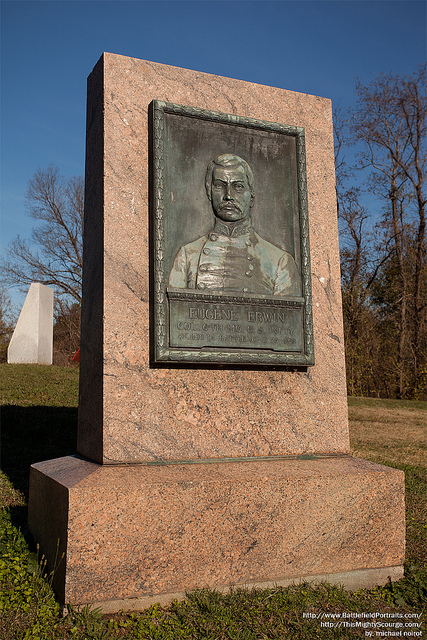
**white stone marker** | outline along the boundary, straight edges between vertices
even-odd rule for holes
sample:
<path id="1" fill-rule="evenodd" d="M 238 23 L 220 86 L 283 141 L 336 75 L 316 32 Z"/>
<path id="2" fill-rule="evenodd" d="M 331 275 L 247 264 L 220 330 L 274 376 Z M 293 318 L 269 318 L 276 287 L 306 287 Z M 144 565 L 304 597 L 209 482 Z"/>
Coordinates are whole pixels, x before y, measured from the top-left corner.
<path id="1" fill-rule="evenodd" d="M 29 290 L 20 314 L 8 348 L 8 363 L 30 363 L 51 365 L 53 356 L 53 289 L 40 283 L 32 283 Z"/>

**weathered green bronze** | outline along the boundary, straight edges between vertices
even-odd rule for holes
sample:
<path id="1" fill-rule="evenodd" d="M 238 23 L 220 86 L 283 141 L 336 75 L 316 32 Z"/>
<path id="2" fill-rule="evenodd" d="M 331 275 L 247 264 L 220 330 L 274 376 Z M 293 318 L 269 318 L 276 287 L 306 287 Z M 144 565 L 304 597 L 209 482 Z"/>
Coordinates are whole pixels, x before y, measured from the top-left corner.
<path id="1" fill-rule="evenodd" d="M 151 104 L 152 136 L 151 232 L 152 255 L 152 364 L 179 363 L 266 366 L 305 366 L 314 364 L 304 133 L 304 129 L 155 101 Z"/>

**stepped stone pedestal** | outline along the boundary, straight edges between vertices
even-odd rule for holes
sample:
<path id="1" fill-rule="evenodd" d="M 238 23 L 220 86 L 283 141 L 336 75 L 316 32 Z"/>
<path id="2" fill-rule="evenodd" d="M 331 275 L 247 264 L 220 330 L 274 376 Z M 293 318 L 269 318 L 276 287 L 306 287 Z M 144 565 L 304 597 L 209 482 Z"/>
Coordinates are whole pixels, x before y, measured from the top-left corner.
<path id="1" fill-rule="evenodd" d="M 54 585 L 60 600 L 74 604 L 95 603 L 108 611 L 143 607 L 154 601 L 166 602 L 193 588 L 285 584 L 302 579 L 339 581 L 353 588 L 372 586 L 402 577 L 405 545 L 404 483 L 403 472 L 350 457 L 342 322 L 331 103 L 326 99 L 105 53 L 88 79 L 88 97 L 83 296 L 78 447 L 76 456 L 41 462 L 31 467 L 29 521 L 32 533 L 55 570 Z M 150 137 L 149 104 L 155 100 L 301 128 L 305 134 L 307 201 L 310 239 L 314 365 L 308 367 L 201 365 L 178 362 L 153 363 L 153 251 L 149 210 Z M 263 185 L 257 180 L 255 198 Z M 166 195 L 172 201 L 180 194 Z"/>

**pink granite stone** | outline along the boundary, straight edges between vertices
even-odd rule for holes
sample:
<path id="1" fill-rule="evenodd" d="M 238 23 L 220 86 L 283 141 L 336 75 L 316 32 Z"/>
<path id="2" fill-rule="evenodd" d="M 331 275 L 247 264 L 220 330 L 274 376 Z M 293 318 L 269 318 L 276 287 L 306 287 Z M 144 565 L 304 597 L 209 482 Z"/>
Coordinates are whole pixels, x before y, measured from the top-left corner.
<path id="1" fill-rule="evenodd" d="M 124 607 L 132 606 L 131 598 L 158 598 L 199 587 L 223 588 L 231 585 L 281 583 L 289 578 L 372 572 L 369 587 L 379 583 L 378 572 L 382 569 L 383 578 L 401 576 L 404 557 L 405 518 L 402 487 L 403 472 L 345 456 L 339 459 L 268 461 L 155 466 L 135 465 L 101 466 L 73 457 L 33 464 L 30 480 L 32 496 L 29 517 L 31 529 L 53 562 L 58 541 L 65 556 L 55 572 L 55 587 L 62 601 L 78 604 L 125 599 Z"/>
<path id="2" fill-rule="evenodd" d="M 349 451 L 341 302 L 331 100 L 105 53 L 88 80 L 88 139 L 81 373 L 78 452 L 97 462 L 106 463 L 286 455 L 309 453 L 344 453 Z M 315 365 L 305 373 L 275 370 L 214 370 L 186 368 L 152 368 L 149 364 L 148 152 L 148 104 L 155 99 L 305 128 L 313 298 Z"/>
<path id="3" fill-rule="evenodd" d="M 195 587 L 225 588 L 231 584 L 284 584 L 293 579 L 316 577 L 350 584 L 354 587 L 369 586 L 402 576 L 404 553 L 404 479 L 401 471 L 350 458 L 344 361 L 331 104 L 326 99 L 105 53 L 89 78 L 88 99 L 83 293 L 78 452 L 87 459 L 68 457 L 32 465 L 30 480 L 29 521 L 32 533 L 55 570 L 54 585 L 60 600 L 77 604 L 110 601 L 110 610 L 148 605 L 151 599 L 164 601 Z M 155 99 L 305 128 L 313 300 L 315 366 L 303 371 L 151 367 L 149 358 L 150 326 L 148 207 L 148 105 Z M 306 453 L 310 459 L 292 459 Z"/>

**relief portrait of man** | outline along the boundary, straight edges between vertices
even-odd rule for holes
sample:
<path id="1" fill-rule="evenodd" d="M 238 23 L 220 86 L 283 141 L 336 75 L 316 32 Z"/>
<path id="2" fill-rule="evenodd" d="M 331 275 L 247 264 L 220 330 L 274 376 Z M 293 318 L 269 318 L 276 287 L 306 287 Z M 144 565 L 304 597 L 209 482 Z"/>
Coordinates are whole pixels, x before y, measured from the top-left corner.
<path id="1" fill-rule="evenodd" d="M 181 247 L 175 257 L 169 278 L 169 286 L 176 288 L 229 291 L 280 296 L 301 296 L 301 280 L 298 268 L 292 255 L 261 237 L 252 227 L 250 215 L 255 199 L 255 189 L 253 173 L 248 163 L 238 155 L 224 154 L 212 159 L 207 168 L 205 182 L 207 196 L 211 203 L 215 219 L 214 227 L 209 233 Z"/>

